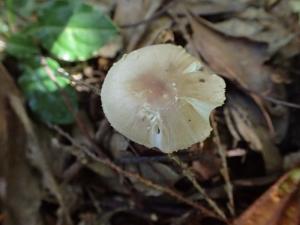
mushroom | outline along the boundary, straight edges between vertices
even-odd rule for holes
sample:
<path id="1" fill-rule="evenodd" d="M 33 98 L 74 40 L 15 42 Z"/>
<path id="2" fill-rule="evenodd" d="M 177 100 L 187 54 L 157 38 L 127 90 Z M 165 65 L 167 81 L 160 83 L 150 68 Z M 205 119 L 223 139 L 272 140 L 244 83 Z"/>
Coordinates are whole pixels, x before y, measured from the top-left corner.
<path id="1" fill-rule="evenodd" d="M 145 47 L 124 55 L 119 61 L 114 64 L 108 72 L 103 84 L 101 92 L 101 97 L 103 110 L 108 120 L 115 129 L 122 134 L 135 142 L 151 148 L 156 147 L 165 153 L 171 153 L 178 150 L 187 148 L 193 144 L 204 140 L 209 136 L 212 129 L 210 125 L 209 117 L 212 110 L 217 107 L 223 105 L 225 98 L 225 84 L 224 80 L 204 67 L 203 63 L 186 52 L 184 48 L 170 44 L 159 44 Z"/>

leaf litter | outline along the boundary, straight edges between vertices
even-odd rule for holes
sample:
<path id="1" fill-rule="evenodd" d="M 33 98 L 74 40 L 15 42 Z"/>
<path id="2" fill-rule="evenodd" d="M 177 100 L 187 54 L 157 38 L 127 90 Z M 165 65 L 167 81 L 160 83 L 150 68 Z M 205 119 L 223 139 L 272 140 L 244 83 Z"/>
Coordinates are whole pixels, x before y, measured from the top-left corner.
<path id="1" fill-rule="evenodd" d="M 265 1 L 260 3 L 252 1 L 197 1 L 191 0 L 179 1 L 115 0 L 113 4 L 109 1 L 87 1 L 93 8 L 92 13 L 97 19 L 104 15 L 96 15 L 99 9 L 114 21 L 108 23 L 114 34 L 116 25 L 119 36 L 104 44 L 94 36 L 95 43 L 83 35 L 72 40 L 84 47 L 83 55 L 75 49 L 61 48 L 59 43 L 65 41 L 66 32 L 56 40 L 58 34 L 51 36 L 51 46 L 58 46 L 55 51 L 47 45 L 43 53 L 50 57 L 57 56 L 60 69 L 49 68 L 55 76 L 68 78 L 78 97 L 78 104 L 67 109 L 63 118 L 74 117 L 73 123 L 57 125 L 56 120 L 39 119 L 22 100 L 27 96 L 20 93 L 17 80 L 22 73 L 23 65 L 32 65 L 27 59 L 40 52 L 32 47 L 26 60 L 21 52 L 39 40 L 39 35 L 31 40 L 14 39 L 7 51 L 12 57 L 1 53 L 4 60 L 0 72 L 0 145 L 0 188 L 0 224 L 112 224 L 230 224 L 232 220 L 235 225 L 299 224 L 299 132 L 296 132 L 300 122 L 297 116 L 300 93 L 297 89 L 299 80 L 299 9 L 297 1 Z M 112 129 L 101 111 L 101 104 L 98 91 L 109 68 L 122 54 L 144 46 L 159 43 L 171 43 L 184 46 L 192 54 L 204 60 L 211 70 L 225 78 L 227 83 L 227 100 L 224 106 L 216 110 L 212 120 L 215 132 L 203 143 L 196 144 L 183 153 L 175 154 L 184 163 L 179 166 L 157 151 L 151 150 L 130 141 Z M 65 104 L 72 103 L 73 97 L 68 95 L 61 98 Z M 226 221 L 216 215 L 215 209 L 222 211 L 226 217 Z M 65 54 L 71 57 L 72 64 L 61 60 Z M 101 27 L 87 30 L 102 35 Z M 206 198 L 213 200 L 217 208 L 212 209 Z M 195 183 L 188 180 L 184 171 L 188 171 Z M 201 185 L 207 196 L 202 195 L 197 184 Z M 46 111 L 47 107 L 42 106 L 39 113 Z M 18 30 L 17 22 L 12 30 Z M 101 50 L 92 53 L 94 47 Z M 83 14 L 88 12 L 79 7 Z M 111 39 L 106 32 L 105 39 Z M 63 7 L 70 7 L 63 2 Z M 41 29 L 48 29 L 43 24 Z"/>

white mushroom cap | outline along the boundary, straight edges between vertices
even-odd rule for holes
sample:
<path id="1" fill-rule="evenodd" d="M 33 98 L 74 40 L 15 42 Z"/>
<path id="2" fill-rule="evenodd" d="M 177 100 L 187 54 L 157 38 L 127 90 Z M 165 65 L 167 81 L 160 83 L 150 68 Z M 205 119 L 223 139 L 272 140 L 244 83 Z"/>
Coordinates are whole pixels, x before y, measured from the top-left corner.
<path id="1" fill-rule="evenodd" d="M 209 120 L 210 112 L 215 108 L 223 104 L 225 99 L 225 83 L 223 79 L 205 69 L 201 62 L 189 54 L 181 47 L 169 44 L 161 44 L 142 48 L 125 55 L 116 63 L 112 67 L 109 71 L 103 84 L 101 94 L 102 104 L 105 115 L 113 127 L 122 134 L 135 142 L 150 147 L 158 147 L 162 152 L 169 153 L 186 148 L 195 143 L 203 141 L 210 135 L 211 128 Z"/>

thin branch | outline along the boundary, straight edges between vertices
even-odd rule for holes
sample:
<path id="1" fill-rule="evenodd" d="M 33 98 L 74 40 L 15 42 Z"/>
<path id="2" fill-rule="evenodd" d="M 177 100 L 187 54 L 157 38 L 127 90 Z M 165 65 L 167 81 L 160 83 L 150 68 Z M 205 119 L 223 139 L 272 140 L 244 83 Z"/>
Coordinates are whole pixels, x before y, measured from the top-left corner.
<path id="1" fill-rule="evenodd" d="M 133 156 L 118 158 L 116 161 L 117 163 L 122 164 L 139 164 L 143 163 L 162 162 L 169 163 L 173 161 L 166 155 L 160 155 L 158 156 Z M 178 156 L 180 156 L 181 160 L 185 162 L 188 162 L 201 159 L 204 156 L 197 154 L 188 154 L 174 153 Z"/>
<path id="2" fill-rule="evenodd" d="M 228 208 L 232 216 L 233 215 L 234 217 L 235 213 L 235 210 L 233 194 L 233 187 L 231 183 L 230 178 L 227 162 L 226 157 L 226 152 L 221 142 L 221 141 L 218 130 L 217 124 L 214 117 L 213 117 L 211 121 L 212 121 L 212 125 L 214 132 L 215 136 L 215 140 L 217 145 L 218 152 L 221 158 L 223 170 L 221 172 L 226 184 L 226 188 L 225 189 L 227 193 L 229 201 Z"/>
<path id="3" fill-rule="evenodd" d="M 210 210 L 186 198 L 176 191 L 171 189 L 167 187 L 164 187 L 140 176 L 141 175 L 124 170 L 120 167 L 112 162 L 109 158 L 101 158 L 96 155 L 84 146 L 78 143 L 68 134 L 63 131 L 57 126 L 48 124 L 49 128 L 54 130 L 64 137 L 69 140 L 71 144 L 81 150 L 80 155 L 73 149 L 70 153 L 77 157 L 80 162 L 84 164 L 87 164 L 89 160 L 91 161 L 100 163 L 106 166 L 115 171 L 119 174 L 127 178 L 135 180 L 149 187 L 166 194 L 176 199 L 181 202 L 186 204 L 200 211 L 206 215 L 220 220 L 225 221 L 225 218 L 219 216 Z"/>
<path id="4" fill-rule="evenodd" d="M 283 100 L 282 100 L 272 97 L 262 94 L 257 91 L 249 89 L 240 84 L 236 82 L 234 82 L 235 85 L 242 90 L 246 92 L 254 95 L 262 99 L 263 100 L 271 102 L 275 104 L 281 105 L 292 108 L 300 109 L 300 104 L 290 102 Z"/>
<path id="5" fill-rule="evenodd" d="M 255 91 L 246 89 L 250 92 L 251 92 L 256 95 L 267 101 L 271 102 L 275 104 L 281 105 L 292 108 L 300 109 L 300 104 L 288 102 L 288 101 L 281 100 L 268 96 L 266 96 Z"/>
<path id="6" fill-rule="evenodd" d="M 173 154 L 169 154 L 169 156 L 182 170 L 185 177 L 188 178 L 193 185 L 199 192 L 214 211 L 225 221 L 227 220 L 227 219 L 224 213 L 218 206 L 216 202 L 207 195 L 205 190 L 200 185 L 196 180 L 192 171 L 186 167 L 182 161 L 175 155 Z"/>
<path id="7" fill-rule="evenodd" d="M 94 86 L 87 84 L 83 81 L 79 80 L 75 80 L 70 74 L 61 68 L 59 68 L 55 71 L 59 74 L 58 75 L 65 77 L 63 78 L 66 78 L 70 80 L 70 82 L 76 83 L 75 84 L 84 86 L 88 88 L 95 94 L 100 96 L 100 89 Z"/>

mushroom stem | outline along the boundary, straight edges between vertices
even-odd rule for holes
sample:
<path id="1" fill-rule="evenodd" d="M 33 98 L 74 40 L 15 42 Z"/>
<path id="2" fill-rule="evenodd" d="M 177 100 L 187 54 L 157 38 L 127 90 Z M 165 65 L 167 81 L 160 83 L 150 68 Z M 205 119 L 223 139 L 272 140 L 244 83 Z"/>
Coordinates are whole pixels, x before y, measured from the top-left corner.
<path id="1" fill-rule="evenodd" d="M 218 215 L 223 219 L 226 221 L 227 219 L 224 213 L 219 207 L 215 201 L 208 196 L 204 188 L 199 185 L 201 184 L 199 184 L 194 176 L 194 174 L 187 166 L 180 158 L 173 154 L 168 154 L 168 157 L 176 163 L 182 170 L 183 175 L 190 181 L 197 190 L 203 197 L 205 200 L 215 212 Z"/>

